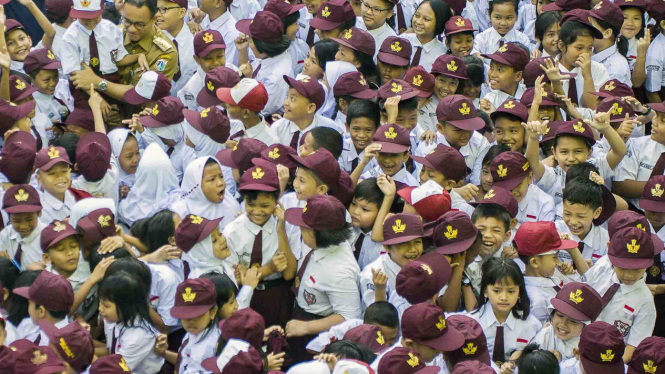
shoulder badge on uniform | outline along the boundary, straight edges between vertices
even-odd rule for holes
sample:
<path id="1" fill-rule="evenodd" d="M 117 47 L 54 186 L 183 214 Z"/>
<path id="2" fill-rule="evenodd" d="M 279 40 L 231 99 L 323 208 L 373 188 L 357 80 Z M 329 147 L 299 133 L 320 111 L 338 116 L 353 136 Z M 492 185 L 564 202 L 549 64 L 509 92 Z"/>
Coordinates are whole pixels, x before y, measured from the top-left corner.
<path id="1" fill-rule="evenodd" d="M 158 46 L 161 50 L 165 52 L 170 50 L 171 49 L 172 49 L 171 43 L 170 45 L 167 40 L 160 36 L 155 36 L 153 39 L 153 43 Z"/>

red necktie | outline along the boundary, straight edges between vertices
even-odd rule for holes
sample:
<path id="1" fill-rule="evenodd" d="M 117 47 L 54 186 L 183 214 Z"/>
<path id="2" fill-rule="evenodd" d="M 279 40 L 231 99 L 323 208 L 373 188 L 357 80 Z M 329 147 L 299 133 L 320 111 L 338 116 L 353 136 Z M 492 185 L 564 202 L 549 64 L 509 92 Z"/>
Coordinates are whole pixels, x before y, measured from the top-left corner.
<path id="1" fill-rule="evenodd" d="M 401 2 L 397 4 L 397 31 L 398 35 L 407 29 L 403 9 Z"/>
<path id="2" fill-rule="evenodd" d="M 263 263 L 262 244 L 262 230 L 260 230 L 258 234 L 256 234 L 252 249 L 250 260 L 250 266 L 252 267 L 256 266 L 260 267 Z"/>
<path id="3" fill-rule="evenodd" d="M 19 268 L 21 266 L 22 248 L 22 244 L 19 244 L 19 245 L 14 257 L 14 261 L 18 264 Z"/>
<path id="4" fill-rule="evenodd" d="M 302 265 L 298 272 L 294 282 L 291 288 L 292 291 L 296 296 L 297 297 L 300 284 L 305 271 L 309 261 L 311 257 L 315 250 L 311 250 L 306 256 L 304 260 L 303 261 Z"/>
<path id="5" fill-rule="evenodd" d="M 310 26 L 309 25 L 308 32 L 306 39 L 306 42 L 309 47 L 312 47 L 314 43 L 314 28 Z"/>
<path id="6" fill-rule="evenodd" d="M 173 153 L 175 149 L 173 148 L 175 147 L 169 147 L 166 152 L 166 154 L 170 157 Z"/>
<path id="7" fill-rule="evenodd" d="M 505 42 L 503 39 L 499 41 L 499 48 L 503 46 L 505 43 Z"/>
<path id="8" fill-rule="evenodd" d="M 187 345 L 189 341 L 189 339 L 185 339 L 185 340 L 181 345 L 178 351 L 178 353 L 176 361 L 174 370 L 174 374 L 178 374 L 179 371 L 182 358 L 182 352 L 183 350 Z"/>
<path id="9" fill-rule="evenodd" d="M 181 73 L 180 60 L 178 56 L 178 70 L 173 77 L 173 81 L 178 82 L 181 76 Z M 173 38 L 173 43 L 177 52 L 179 57 L 179 48 L 178 43 L 175 38 L 174 40 Z"/>
<path id="10" fill-rule="evenodd" d="M 359 157 L 352 160 L 352 167 L 351 172 L 353 172 L 357 167 L 359 163 Z"/>
<path id="11" fill-rule="evenodd" d="M 416 51 L 412 60 L 412 62 L 411 66 L 418 66 L 420 61 L 423 48 L 422 46 L 417 46 L 416 49 Z"/>
<path id="12" fill-rule="evenodd" d="M 35 149 L 39 150 L 42 149 L 43 145 L 42 139 L 41 136 L 34 125 L 31 125 L 32 132 L 34 133 L 34 137 L 36 138 L 36 142 L 37 148 Z"/>
<path id="13" fill-rule="evenodd" d="M 189 278 L 188 277 L 191 271 L 190 267 L 187 261 L 183 261 L 183 268 L 184 276 L 185 280 Z"/>
<path id="14" fill-rule="evenodd" d="M 650 177 L 653 177 L 659 175 L 663 175 L 665 170 L 665 152 L 662 152 L 660 156 L 652 170 Z"/>
<path id="15" fill-rule="evenodd" d="M 97 44 L 94 32 L 91 32 L 89 39 L 90 57 L 90 66 L 93 70 L 96 75 L 100 75 L 100 64 L 99 53 Z"/>
<path id="16" fill-rule="evenodd" d="M 298 142 L 300 134 L 300 131 L 296 131 L 293 135 L 290 143 L 290 147 L 297 151 L 298 151 Z"/>
<path id="17" fill-rule="evenodd" d="M 556 292 L 558 293 L 561 289 L 562 288 L 558 285 L 554 285 L 553 287 Z"/>
<path id="18" fill-rule="evenodd" d="M 245 131 L 243 130 L 241 130 L 231 135 L 229 139 L 231 140 L 235 140 L 237 138 L 241 137 L 245 135 Z"/>
<path id="19" fill-rule="evenodd" d="M 35 345 L 39 346 L 39 345 L 41 341 L 41 333 L 40 333 L 34 342 Z"/>
<path id="20" fill-rule="evenodd" d="M 496 328 L 496 332 L 493 352 L 492 359 L 500 367 L 502 363 L 503 363 L 505 359 L 504 340 L 504 326 L 499 326 Z"/>
<path id="21" fill-rule="evenodd" d="M 259 72 L 261 68 L 261 64 L 260 63 L 256 69 L 252 74 L 252 78 L 255 79 Z"/>
<path id="22" fill-rule="evenodd" d="M 603 308 L 607 306 L 620 287 L 620 284 L 616 283 L 609 287 L 609 288 L 602 297 L 603 304 Z"/>
<path id="23" fill-rule="evenodd" d="M 358 260 L 360 255 L 364 239 L 365 239 L 365 235 L 361 232 L 356 242 L 354 247 L 355 247 L 354 255 L 356 260 Z"/>
<path id="24" fill-rule="evenodd" d="M 116 327 L 114 327 L 112 331 L 112 339 L 111 354 L 115 354 L 116 352 L 117 337 L 116 336 Z"/>
<path id="25" fill-rule="evenodd" d="M 572 104 L 578 105 L 578 96 L 575 78 L 570 78 L 569 80 L 569 84 L 568 97 L 571 101 Z M 567 118 L 567 120 L 572 120 L 575 118 L 572 118 L 568 113 Z"/>

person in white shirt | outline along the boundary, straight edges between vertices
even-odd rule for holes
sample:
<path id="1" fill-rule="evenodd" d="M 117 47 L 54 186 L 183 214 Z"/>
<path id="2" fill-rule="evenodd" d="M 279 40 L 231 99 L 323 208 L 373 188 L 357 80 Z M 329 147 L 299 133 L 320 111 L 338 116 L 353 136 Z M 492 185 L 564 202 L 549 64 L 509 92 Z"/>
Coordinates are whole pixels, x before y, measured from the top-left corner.
<path id="1" fill-rule="evenodd" d="M 39 242 L 40 235 L 46 224 L 39 220 L 39 216 L 41 215 L 42 207 L 39 201 L 39 195 L 35 188 L 29 185 L 16 184 L 6 191 L 3 197 L 3 210 L 9 214 L 9 220 L 5 223 L 5 227 L 0 233 L 0 243 L 2 243 L 2 250 L 10 260 L 11 259 L 16 267 L 22 270 L 26 270 L 29 264 L 42 261 L 41 256 Z"/>
<path id="2" fill-rule="evenodd" d="M 357 27 L 352 27 L 346 31 L 337 38 L 331 38 L 339 45 L 338 50 L 335 56 L 335 60 L 349 63 L 356 67 L 359 72 L 361 72 L 370 85 L 380 86 L 380 80 L 378 71 L 376 67 L 374 58 L 379 49 L 373 36 L 368 32 Z M 386 29 L 391 30 L 389 27 L 384 25 Z M 329 71 L 327 65 L 325 71 Z"/>
<path id="3" fill-rule="evenodd" d="M 386 83 L 393 79 L 403 80 L 407 69 L 410 65 L 411 53 L 412 48 L 410 42 L 406 39 L 394 36 L 390 36 L 385 39 L 381 45 L 377 55 L 377 67 L 382 84 Z"/>
<path id="4" fill-rule="evenodd" d="M 58 78 L 58 71 L 61 67 L 61 63 L 56 59 L 56 55 L 50 49 L 37 49 L 30 52 L 24 61 L 24 70 L 32 78 L 34 86 L 40 90 L 32 92 L 36 108 L 36 113 L 41 113 L 46 115 L 49 121 L 59 122 L 65 117 L 69 110 L 67 103 L 53 95 L 57 92 L 65 92 L 69 95 L 69 87 L 65 80 Z M 73 106 L 73 99 L 69 100 Z M 18 84 L 13 87 L 18 88 Z M 50 129 L 51 125 L 46 127 Z"/>
<path id="5" fill-rule="evenodd" d="M 631 74 L 630 68 L 625 56 L 627 52 L 628 42 L 626 38 L 620 35 L 620 31 L 623 25 L 624 17 L 620 7 L 612 2 L 605 0 L 599 2 L 589 13 L 589 20 L 603 35 L 603 39 L 594 39 L 594 54 L 590 59 L 602 63 L 606 68 L 610 79 L 616 79 L 622 83 L 632 85 Z"/>
<path id="6" fill-rule="evenodd" d="M 554 57 L 559 54 L 558 33 L 561 27 L 559 23 L 562 17 L 558 11 L 549 11 L 540 14 L 531 27 L 533 28 L 532 33 L 533 43 L 535 40 L 534 46 L 536 46 L 541 53 L 541 57 Z"/>
<path id="7" fill-rule="evenodd" d="M 530 45 L 530 39 L 520 31 L 516 30 L 514 26 L 517 20 L 518 11 L 516 3 L 511 0 L 489 1 L 488 13 L 491 21 L 491 27 L 487 28 L 475 37 L 474 44 L 471 54 L 479 56 L 485 54 L 493 54 L 506 43 L 511 42 L 518 42 L 525 46 Z M 488 68 L 489 61 L 485 61 L 486 68 Z M 483 29 L 481 24 L 481 31 Z"/>
<path id="8" fill-rule="evenodd" d="M 490 61 L 487 76 L 492 91 L 486 94 L 480 101 L 480 109 L 492 113 L 494 108 L 498 108 L 506 101 L 510 99 L 517 101 L 520 100 L 525 89 L 524 85 L 521 83 L 523 70 L 529 61 L 529 53 L 526 46 L 511 42 L 507 42 L 491 54 L 483 54 L 482 56 Z"/>
<path id="9" fill-rule="evenodd" d="M 637 87 L 642 86 L 646 80 L 646 55 L 649 47 L 651 36 L 651 31 L 645 26 L 646 12 L 644 3 L 635 3 L 631 1 L 620 0 L 614 3 L 621 8 L 624 16 L 624 20 L 620 32 L 627 39 L 628 47 L 626 55 L 632 75 L 632 82 Z"/>
<path id="10" fill-rule="evenodd" d="M 256 1 L 258 0 L 243 0 L 239 1 L 235 1 L 231 2 L 229 10 L 233 16 L 237 20 L 244 19 L 253 18 L 257 12 L 263 9 L 267 4 L 266 0 Z"/>
<path id="11" fill-rule="evenodd" d="M 409 40 L 413 47 L 412 52 L 412 66 L 422 66 L 425 70 L 430 71 L 435 60 L 441 55 L 446 54 L 448 50 L 444 44 L 436 37 L 443 34 L 444 30 L 448 31 L 445 27 L 453 13 L 446 3 L 440 0 L 434 0 L 421 2 L 415 12 L 412 20 L 413 32 L 400 35 Z"/>
<path id="12" fill-rule="evenodd" d="M 448 20 L 445 25 L 446 37 L 445 42 L 446 47 L 450 49 L 450 54 L 459 57 L 465 57 L 471 55 L 474 42 L 475 34 L 474 26 L 470 20 L 459 16 L 455 16 Z"/>
<path id="13" fill-rule="evenodd" d="M 310 26 L 314 28 L 316 33 L 321 40 L 333 38 L 339 38 L 342 33 L 348 29 L 356 25 L 356 16 L 351 4 L 345 0 L 331 0 L 325 2 L 325 5 L 320 7 L 314 18 L 309 22 Z"/>
<path id="14" fill-rule="evenodd" d="M 376 178 L 383 174 L 390 177 L 399 185 L 398 190 L 402 187 L 411 186 L 415 187 L 420 185 L 419 181 L 407 170 L 406 161 L 409 160 L 409 150 L 411 146 L 411 141 L 409 137 L 409 131 L 405 128 L 401 126 L 388 124 L 379 127 L 375 133 L 372 144 L 365 148 L 364 157 L 351 175 L 351 178 L 355 181 L 371 178 Z M 370 170 L 361 174 L 366 166 L 374 158 L 376 158 L 377 166 Z"/>
<path id="15" fill-rule="evenodd" d="M 284 25 L 284 33 L 290 42 L 289 52 L 293 65 L 294 74 L 300 74 L 303 68 L 304 61 L 310 51 L 310 46 L 304 40 L 297 38 L 298 26 L 298 20 L 300 15 L 299 10 L 306 5 L 300 4 L 293 6 L 288 2 L 277 0 L 270 0 L 264 9 L 277 15 L 282 21 Z"/>
<path id="16" fill-rule="evenodd" d="M 45 15 L 51 23 L 55 31 L 55 35 L 53 37 L 50 48 L 58 59 L 61 59 L 61 55 L 62 39 L 67 29 L 76 19 L 69 16 L 69 13 L 73 4 L 73 2 L 69 0 L 50 0 L 44 2 Z M 36 49 L 45 48 L 43 40 L 41 40 L 36 44 Z"/>
<path id="17" fill-rule="evenodd" d="M 229 43 L 225 50 L 226 61 L 236 66 L 239 66 L 239 58 L 237 46 L 234 42 L 241 34 L 236 27 L 237 20 L 228 9 L 231 1 L 227 0 L 217 0 L 209 2 L 202 2 L 200 10 L 206 13 L 206 17 L 201 21 L 200 25 L 203 30 L 214 30 L 220 33 L 224 41 Z"/>
<path id="18" fill-rule="evenodd" d="M 379 0 L 363 0 L 362 5 L 362 19 L 364 24 L 364 28 L 373 38 L 375 42 L 375 52 L 372 57 L 376 57 L 376 54 L 386 38 L 390 36 L 397 36 L 396 32 L 387 23 L 387 19 L 391 18 L 395 13 L 395 5 L 397 5 L 397 1 Z M 405 31 L 408 27 L 407 25 L 404 29 Z"/>
<path id="19" fill-rule="evenodd" d="M 107 136 L 103 133 L 94 132 L 85 134 L 81 137 L 77 145 L 77 160 L 75 167 L 80 176 L 71 182 L 73 187 L 87 192 L 96 197 L 105 197 L 113 199 L 114 203 L 117 204 L 119 200 L 119 188 L 118 167 L 114 159 L 111 158 L 111 146 Z"/>

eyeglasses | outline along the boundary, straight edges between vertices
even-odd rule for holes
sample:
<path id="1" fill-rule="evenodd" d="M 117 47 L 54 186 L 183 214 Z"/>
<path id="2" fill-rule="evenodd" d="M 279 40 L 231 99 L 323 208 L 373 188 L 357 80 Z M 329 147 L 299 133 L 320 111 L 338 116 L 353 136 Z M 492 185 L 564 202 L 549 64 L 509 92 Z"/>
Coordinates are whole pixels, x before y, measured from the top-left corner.
<path id="1" fill-rule="evenodd" d="M 133 22 L 123 17 L 122 20 L 123 25 L 128 29 L 128 28 L 132 26 L 138 31 L 143 30 L 147 25 L 147 23 L 143 22 Z"/>
<path id="2" fill-rule="evenodd" d="M 392 9 L 385 8 L 387 9 L 382 9 L 377 7 L 373 7 L 368 4 L 369 3 L 363 2 L 361 4 L 362 8 L 373 11 L 371 12 L 379 14 L 384 11 L 388 11 Z"/>
<path id="3" fill-rule="evenodd" d="M 165 14 L 166 12 L 167 11 L 171 9 L 176 9 L 183 8 L 179 6 L 175 6 L 173 7 L 158 7 L 157 9 L 160 14 Z"/>

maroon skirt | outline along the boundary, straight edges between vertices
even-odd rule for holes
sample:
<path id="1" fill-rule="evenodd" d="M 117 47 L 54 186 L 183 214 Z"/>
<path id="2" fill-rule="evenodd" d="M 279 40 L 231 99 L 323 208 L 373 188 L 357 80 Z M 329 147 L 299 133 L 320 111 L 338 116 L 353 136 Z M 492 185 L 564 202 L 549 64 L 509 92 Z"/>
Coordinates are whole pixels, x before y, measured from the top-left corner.
<path id="1" fill-rule="evenodd" d="M 303 362 L 312 360 L 313 355 L 307 352 L 306 345 L 319 334 L 312 334 L 294 338 L 289 338 L 288 341 L 290 348 L 290 355 L 292 359 L 292 365 L 294 365 Z M 320 316 L 304 311 L 296 301 L 293 310 L 293 320 L 310 321 L 326 318 L 326 316 Z"/>
<path id="2" fill-rule="evenodd" d="M 266 327 L 278 325 L 284 328 L 289 320 L 291 320 L 294 301 L 294 295 L 291 289 L 292 281 L 287 281 L 283 277 L 275 280 L 262 282 L 258 285 L 254 292 L 250 305 L 250 308 L 257 312 L 264 318 Z"/>

